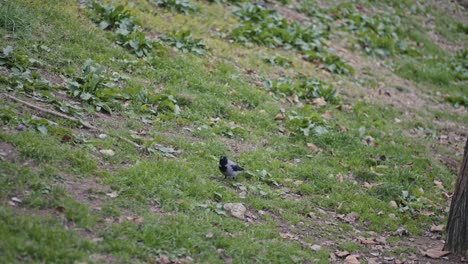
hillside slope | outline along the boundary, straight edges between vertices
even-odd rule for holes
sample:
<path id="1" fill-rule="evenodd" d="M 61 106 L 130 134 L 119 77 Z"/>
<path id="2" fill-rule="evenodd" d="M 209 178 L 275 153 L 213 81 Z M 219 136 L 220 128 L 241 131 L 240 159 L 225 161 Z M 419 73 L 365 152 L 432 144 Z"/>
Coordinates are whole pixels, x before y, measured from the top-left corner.
<path id="1" fill-rule="evenodd" d="M 462 260 L 452 256 L 434 256 L 429 249 L 441 249 L 449 204 L 468 129 L 468 12 L 457 4 L 434 1 L 387 1 L 367 0 L 246 3 L 231 1 L 158 0 L 108 1 L 55 0 L 41 1 L 0 0 L 0 225 L 0 263 L 330 263 L 419 263 L 451 263 Z M 246 169 L 235 179 L 224 179 L 218 168 L 219 158 L 223 153 Z"/>

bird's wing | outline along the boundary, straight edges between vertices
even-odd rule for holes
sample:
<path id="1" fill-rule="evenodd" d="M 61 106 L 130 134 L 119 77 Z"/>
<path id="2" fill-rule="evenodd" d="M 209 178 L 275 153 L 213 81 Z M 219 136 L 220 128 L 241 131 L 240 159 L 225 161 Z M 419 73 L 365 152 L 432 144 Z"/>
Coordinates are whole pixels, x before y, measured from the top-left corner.
<path id="1" fill-rule="evenodd" d="M 232 164 L 231 166 L 234 171 L 243 171 L 244 169 L 238 165 L 236 164 Z"/>

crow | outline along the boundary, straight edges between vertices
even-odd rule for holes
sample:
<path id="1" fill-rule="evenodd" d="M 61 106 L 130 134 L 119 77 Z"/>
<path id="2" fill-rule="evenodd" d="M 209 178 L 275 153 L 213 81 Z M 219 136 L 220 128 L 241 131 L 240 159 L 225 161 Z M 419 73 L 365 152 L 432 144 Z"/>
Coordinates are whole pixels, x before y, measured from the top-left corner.
<path id="1" fill-rule="evenodd" d="M 229 176 L 233 178 L 236 178 L 236 176 L 239 171 L 243 171 L 244 169 L 232 161 L 228 159 L 225 155 L 222 155 L 219 162 L 219 168 L 222 173 L 225 177 L 225 178 Z"/>

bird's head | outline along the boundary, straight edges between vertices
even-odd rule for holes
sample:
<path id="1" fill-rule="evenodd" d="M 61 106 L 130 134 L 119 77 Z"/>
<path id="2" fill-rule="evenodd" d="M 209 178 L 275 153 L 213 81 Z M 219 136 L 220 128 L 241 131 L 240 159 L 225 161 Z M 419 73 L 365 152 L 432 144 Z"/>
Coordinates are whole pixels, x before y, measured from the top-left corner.
<path id="1" fill-rule="evenodd" d="M 224 165 L 227 164 L 227 160 L 228 160 L 226 156 L 224 155 L 223 154 L 220 158 L 220 164 Z"/>

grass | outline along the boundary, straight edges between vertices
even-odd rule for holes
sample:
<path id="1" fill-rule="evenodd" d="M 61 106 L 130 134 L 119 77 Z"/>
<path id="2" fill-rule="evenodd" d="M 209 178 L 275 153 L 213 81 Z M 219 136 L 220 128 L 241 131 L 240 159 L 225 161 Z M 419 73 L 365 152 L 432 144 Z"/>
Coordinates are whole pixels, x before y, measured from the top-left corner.
<path id="1" fill-rule="evenodd" d="M 437 109 L 412 109 L 417 118 L 405 120 L 407 109 L 363 97 L 388 80 L 377 68 L 356 68 L 355 76 L 332 74 L 320 69 L 320 65 L 305 61 L 297 51 L 232 43 L 219 35 L 234 28 L 239 22 L 227 4 L 195 3 L 199 12 L 182 14 L 161 9 L 147 1 L 121 2 L 142 26 L 142 32 L 155 39 L 173 32 L 186 32 L 206 44 L 210 54 L 185 53 L 164 42 L 141 56 L 117 44 L 113 33 L 100 29 L 90 18 L 88 8 L 70 0 L 43 3 L 12 1 L 0 4 L 0 31 L 9 35 L 0 39 L 0 49 L 13 45 L 13 58 L 23 59 L 16 62 L 2 57 L 30 74 L 55 80 L 54 85 L 42 86 L 32 77 L 19 76 L 12 66 L 1 66 L 0 92 L 11 94 L 46 108 L 62 111 L 65 103 L 76 106 L 67 113 L 101 128 L 105 133 L 89 130 L 56 116 L 30 109 L 8 100 L 0 108 L 0 143 L 13 147 L 17 159 L 0 159 L 0 233 L 5 239 L 0 242 L 0 262 L 154 262 L 165 256 L 174 261 L 192 259 L 194 263 L 253 262 L 293 263 L 305 261 L 328 263 L 329 254 L 337 249 L 366 254 L 367 247 L 354 241 L 356 229 L 388 235 L 403 225 L 414 237 L 422 234 L 434 223 L 445 222 L 445 202 L 441 193 L 452 187 L 456 176 L 433 154 L 435 139 L 431 137 L 409 137 L 407 131 L 421 127 L 439 134 L 444 132 L 432 119 L 437 118 L 463 124 L 468 120 L 463 112 L 451 111 L 452 105 L 437 96 L 437 92 L 452 95 L 466 95 L 465 80 L 454 82 L 454 73 L 445 67 L 453 55 L 432 43 L 418 17 L 402 22 L 401 34 L 407 39 L 420 43 L 427 56 L 397 54 L 385 58 L 385 65 L 394 66 L 395 73 L 409 84 L 404 93 L 416 90 L 438 105 Z M 301 96 L 295 101 L 287 96 L 304 94 L 301 86 L 290 88 L 284 96 L 268 90 L 261 83 L 281 76 L 302 77 L 315 78 L 338 90 L 338 94 L 330 93 L 324 106 L 313 105 L 310 98 Z M 218 157 L 224 153 L 247 169 L 234 180 L 222 178 L 217 167 Z M 91 103 L 81 94 L 73 97 L 67 83 L 86 78 L 96 102 Z M 247 220 L 236 219 L 223 209 L 224 203 L 242 202 L 248 210 Z M 86 75 L 82 70 L 88 59 L 103 69 L 94 75 Z M 344 223 L 331 215 L 353 213 L 359 216 L 356 222 Z M 289 67 L 267 64 L 265 58 L 287 58 Z M 92 182 L 93 186 L 71 192 L 70 182 Z M 379 60 L 358 49 L 353 54 L 361 60 Z M 308 248 L 307 243 L 322 245 L 326 241 L 336 242 L 315 251 Z M 438 151 L 459 160 L 452 150 L 442 146 Z M 140 150 L 115 135 L 130 139 L 142 146 Z M 339 28 L 331 18 L 330 34 L 338 34 Z M 110 111 L 96 109 L 97 103 L 109 103 Z M 446 189 L 442 190 L 433 185 L 434 180 L 442 181 Z M 373 8 L 390 8 L 384 4 L 372 6 L 367 0 L 362 2 Z M 281 236 L 285 231 L 298 238 L 289 239 Z M 309 150 L 308 143 L 316 145 L 321 151 Z M 114 150 L 115 155 L 105 155 L 102 150 Z M 390 207 L 389 201 L 397 201 L 399 208 Z M 372 79 L 357 81 L 364 73 Z M 317 212 L 318 218 L 308 217 L 309 212 Z M 424 210 L 434 212 L 434 216 L 423 215 Z M 448 23 L 436 22 L 438 27 L 446 27 Z M 461 39 L 455 33 L 448 41 Z M 284 117 L 275 119 L 284 108 Z M 27 88 L 18 84 L 30 83 Z"/>

